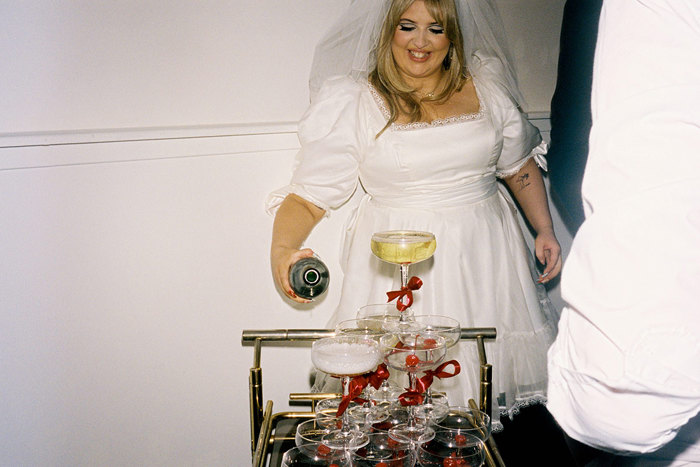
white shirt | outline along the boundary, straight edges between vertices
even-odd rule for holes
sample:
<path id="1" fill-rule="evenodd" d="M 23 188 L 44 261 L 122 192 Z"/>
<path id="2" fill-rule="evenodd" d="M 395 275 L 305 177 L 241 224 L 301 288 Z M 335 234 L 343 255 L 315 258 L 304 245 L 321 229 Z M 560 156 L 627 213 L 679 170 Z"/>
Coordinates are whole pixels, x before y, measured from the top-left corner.
<path id="1" fill-rule="evenodd" d="M 590 150 L 582 188 L 586 220 L 575 238 L 562 275 L 562 295 L 567 303 L 559 324 L 559 334 L 549 353 L 548 408 L 562 427 L 572 438 L 601 449 L 631 453 L 649 453 L 672 441 L 685 444 L 683 454 L 673 453 L 671 457 L 700 463 L 699 418 L 686 425 L 700 410 L 700 0 L 606 0 L 602 8 L 595 59 L 592 96 L 593 124 L 590 139 Z M 685 425 L 680 438 L 675 435 Z"/>

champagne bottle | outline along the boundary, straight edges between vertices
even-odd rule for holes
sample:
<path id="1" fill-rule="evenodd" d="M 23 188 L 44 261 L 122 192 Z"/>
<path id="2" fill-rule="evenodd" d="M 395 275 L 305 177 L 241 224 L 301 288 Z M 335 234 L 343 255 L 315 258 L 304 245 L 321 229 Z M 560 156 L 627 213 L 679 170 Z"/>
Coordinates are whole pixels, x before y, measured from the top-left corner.
<path id="1" fill-rule="evenodd" d="M 317 256 L 304 258 L 294 263 L 290 269 L 289 280 L 292 289 L 297 296 L 305 299 L 312 300 L 325 292 L 329 284 L 329 272 L 327 267 Z"/>

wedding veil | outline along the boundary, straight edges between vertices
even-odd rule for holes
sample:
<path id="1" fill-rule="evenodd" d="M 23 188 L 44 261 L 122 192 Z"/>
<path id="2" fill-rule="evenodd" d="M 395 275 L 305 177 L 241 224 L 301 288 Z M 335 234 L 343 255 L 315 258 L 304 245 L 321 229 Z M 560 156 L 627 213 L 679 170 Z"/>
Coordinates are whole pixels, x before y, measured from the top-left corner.
<path id="1" fill-rule="evenodd" d="M 315 50 L 309 82 L 311 99 L 315 96 L 324 81 L 331 76 L 340 75 L 350 76 L 357 80 L 366 79 L 376 64 L 374 49 L 380 34 L 383 23 L 392 0 L 351 0 L 348 6 L 322 37 Z M 469 72 L 478 80 L 500 87 L 516 106 L 522 106 L 524 101 L 518 87 L 516 77 L 508 50 L 504 28 L 497 8 L 492 0 L 454 0 L 464 40 L 464 54 Z M 497 66 L 483 66 L 486 58 Z"/>

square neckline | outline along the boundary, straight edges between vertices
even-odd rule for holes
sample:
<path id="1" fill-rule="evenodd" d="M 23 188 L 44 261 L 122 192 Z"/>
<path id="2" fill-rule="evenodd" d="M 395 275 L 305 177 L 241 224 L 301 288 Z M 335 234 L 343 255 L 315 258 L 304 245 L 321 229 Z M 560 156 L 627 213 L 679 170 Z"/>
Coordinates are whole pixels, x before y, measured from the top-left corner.
<path id="1" fill-rule="evenodd" d="M 483 100 L 475 82 L 474 85 L 479 101 L 479 110 L 471 113 L 464 113 L 442 118 L 435 119 L 428 122 L 418 121 L 420 122 L 400 123 L 395 122 L 390 125 L 389 129 L 393 131 L 403 131 L 416 130 L 441 127 L 463 123 L 480 119 L 485 115 L 486 110 L 483 104 Z M 390 119 L 390 112 L 386 105 L 384 99 L 368 79 L 367 85 L 373 100 L 376 106 L 386 121 Z"/>

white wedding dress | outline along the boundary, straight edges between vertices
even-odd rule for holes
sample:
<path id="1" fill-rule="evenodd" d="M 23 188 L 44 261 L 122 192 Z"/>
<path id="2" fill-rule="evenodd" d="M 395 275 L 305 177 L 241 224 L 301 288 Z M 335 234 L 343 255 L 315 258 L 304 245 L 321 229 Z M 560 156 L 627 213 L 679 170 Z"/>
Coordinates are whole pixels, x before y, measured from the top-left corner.
<path id="1" fill-rule="evenodd" d="M 377 138 L 389 115 L 379 94 L 367 83 L 358 83 L 349 78 L 333 78 L 326 83 L 300 123 L 299 135 L 302 146 L 290 185 L 273 193 L 268 200 L 268 209 L 273 210 L 287 194 L 293 192 L 328 211 L 343 204 L 358 188 L 366 193 L 346 226 L 341 264 L 344 272 L 341 300 L 329 326 L 354 317 L 362 305 L 387 302 L 386 292 L 400 288 L 397 266 L 380 262 L 370 251 L 370 238 L 374 232 L 407 229 L 433 232 L 438 246 L 432 259 L 411 266 L 408 275 L 421 277 L 424 286 L 414 293 L 413 313 L 446 315 L 458 319 L 463 327 L 496 327 L 498 338 L 486 344 L 487 358 L 493 365 L 493 413 L 512 414 L 525 405 L 546 400 L 546 353 L 556 334 L 556 315 L 541 285 L 537 285 L 533 257 L 525 242 L 517 220 L 515 206 L 497 178 L 514 173 L 532 156 L 542 165 L 546 149 L 538 132 L 504 96 L 488 94 L 475 76 L 482 109 L 477 113 L 434 122 L 392 126 Z M 450 405 L 465 405 L 470 397 L 478 400 L 479 377 L 476 347 L 473 342 L 462 342 L 449 357 L 459 360 L 463 371 L 455 378 L 434 381 L 434 388 L 447 392 Z"/>

